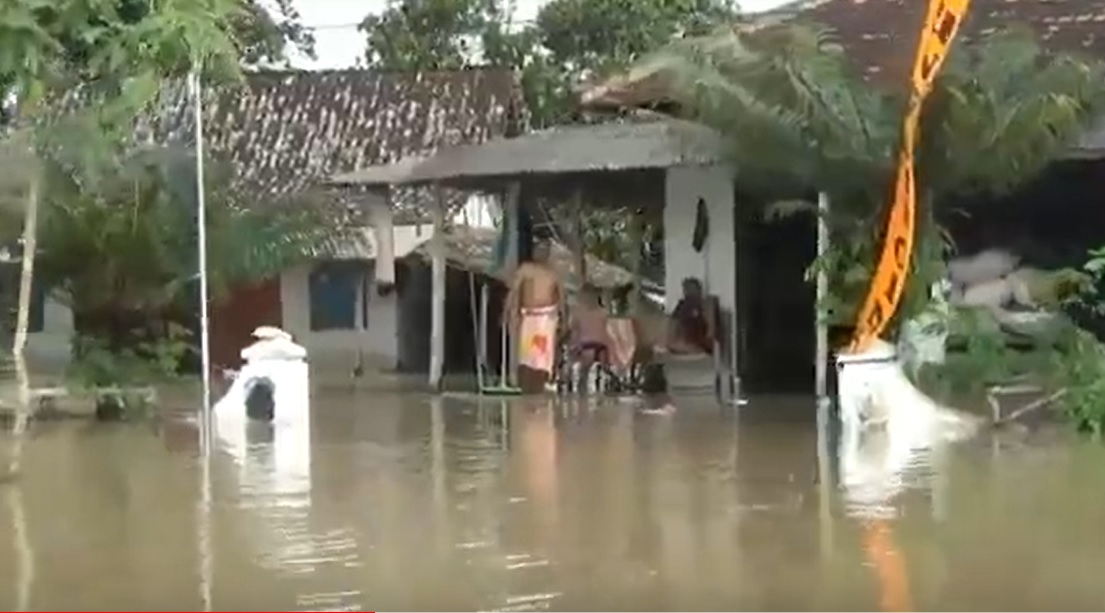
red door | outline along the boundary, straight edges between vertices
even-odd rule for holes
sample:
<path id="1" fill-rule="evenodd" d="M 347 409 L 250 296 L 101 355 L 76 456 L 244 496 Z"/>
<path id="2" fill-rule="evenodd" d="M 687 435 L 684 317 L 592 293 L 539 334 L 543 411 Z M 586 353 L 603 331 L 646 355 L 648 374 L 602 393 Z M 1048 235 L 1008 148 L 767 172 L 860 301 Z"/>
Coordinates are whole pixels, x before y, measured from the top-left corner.
<path id="1" fill-rule="evenodd" d="M 280 294 L 281 287 L 279 277 L 264 281 L 236 287 L 227 299 L 212 309 L 210 327 L 211 356 L 213 365 L 237 369 L 241 365 L 240 350 L 253 342 L 252 333 L 255 328 L 264 325 L 282 327 L 282 306 Z"/>

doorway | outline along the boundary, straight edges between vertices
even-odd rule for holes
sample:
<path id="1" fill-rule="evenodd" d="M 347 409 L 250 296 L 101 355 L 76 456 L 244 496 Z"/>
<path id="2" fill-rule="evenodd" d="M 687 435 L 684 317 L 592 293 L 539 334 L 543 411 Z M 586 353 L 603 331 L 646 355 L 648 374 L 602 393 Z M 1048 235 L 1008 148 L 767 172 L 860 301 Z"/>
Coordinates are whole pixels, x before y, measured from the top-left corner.
<path id="1" fill-rule="evenodd" d="M 739 341 L 738 366 L 745 392 L 756 394 L 781 393 L 812 393 L 814 388 L 816 341 L 815 309 L 816 287 L 805 280 L 805 271 L 816 257 L 817 222 L 812 215 L 796 215 L 785 219 L 765 221 L 761 214 L 762 206 L 739 207 L 745 212 L 738 214 L 736 235 Z"/>

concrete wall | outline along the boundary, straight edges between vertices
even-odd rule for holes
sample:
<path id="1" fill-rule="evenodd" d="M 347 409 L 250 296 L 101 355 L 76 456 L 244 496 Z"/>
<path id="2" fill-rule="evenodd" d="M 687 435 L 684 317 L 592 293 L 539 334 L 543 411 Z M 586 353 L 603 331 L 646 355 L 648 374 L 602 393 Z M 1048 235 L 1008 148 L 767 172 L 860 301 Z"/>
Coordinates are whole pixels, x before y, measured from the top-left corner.
<path id="1" fill-rule="evenodd" d="M 29 333 L 26 350 L 29 369 L 36 373 L 50 375 L 61 375 L 71 362 L 71 344 L 74 331 L 74 321 L 72 312 L 69 307 L 53 296 L 48 296 L 44 303 L 43 328 L 41 332 Z"/>
<path id="2" fill-rule="evenodd" d="M 398 321 L 398 292 L 394 291 L 385 296 L 380 296 L 375 282 L 377 270 L 376 260 L 365 260 L 362 283 L 367 285 L 367 293 L 362 285 L 358 292 L 357 314 L 361 313 L 363 300 L 367 297 L 367 323 L 358 321 L 356 330 L 336 330 L 310 331 L 310 308 L 309 277 L 313 265 L 296 266 L 281 274 L 281 299 L 283 315 L 283 328 L 292 334 L 308 351 L 314 372 L 323 371 L 339 374 L 349 373 L 361 355 L 366 368 L 389 370 L 396 369 L 399 356 Z M 396 225 L 392 230 L 393 238 L 392 245 L 397 259 L 405 256 L 432 235 L 432 225 Z"/>
<path id="3" fill-rule="evenodd" d="M 702 280 L 707 292 L 718 296 L 722 307 L 733 314 L 736 307 L 736 252 L 734 246 L 734 187 L 732 170 L 722 165 L 669 168 L 666 172 L 664 217 L 666 310 L 670 313 L 680 298 L 682 279 L 692 276 Z M 709 237 L 702 253 L 695 252 L 692 243 L 698 198 L 705 200 L 709 218 Z"/>
<path id="4" fill-rule="evenodd" d="M 380 298 L 374 295 L 369 296 L 368 315 L 369 327 L 362 327 L 363 322 L 357 321 L 357 330 L 333 330 L 311 331 L 310 326 L 310 307 L 309 278 L 313 265 L 301 265 L 285 271 L 281 276 L 281 301 L 283 316 L 283 328 L 294 335 L 297 342 L 307 349 L 310 361 L 314 369 L 327 370 L 350 371 L 357 362 L 359 352 L 367 362 L 376 358 L 386 362 L 394 337 L 394 302 L 389 298 Z M 371 284 L 372 270 L 369 262 L 365 262 L 362 282 Z M 361 313 L 364 292 L 358 289 L 357 314 Z"/>

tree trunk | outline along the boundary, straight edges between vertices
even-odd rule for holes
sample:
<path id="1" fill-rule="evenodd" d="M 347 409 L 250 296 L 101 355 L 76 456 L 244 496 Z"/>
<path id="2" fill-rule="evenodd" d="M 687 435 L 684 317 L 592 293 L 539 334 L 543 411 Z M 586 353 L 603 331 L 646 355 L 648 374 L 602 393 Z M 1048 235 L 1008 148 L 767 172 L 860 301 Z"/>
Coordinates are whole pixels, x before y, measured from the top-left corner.
<path id="1" fill-rule="evenodd" d="M 31 394 L 29 376 L 25 356 L 25 348 L 27 340 L 36 248 L 37 222 L 37 215 L 39 203 L 39 178 L 36 173 L 31 179 L 27 194 L 23 232 L 23 245 L 17 319 L 12 351 L 19 391 L 19 401 L 15 418 L 13 433 L 13 444 L 9 460 L 8 473 L 13 476 L 19 473 L 22 456 L 23 438 L 31 416 Z"/>

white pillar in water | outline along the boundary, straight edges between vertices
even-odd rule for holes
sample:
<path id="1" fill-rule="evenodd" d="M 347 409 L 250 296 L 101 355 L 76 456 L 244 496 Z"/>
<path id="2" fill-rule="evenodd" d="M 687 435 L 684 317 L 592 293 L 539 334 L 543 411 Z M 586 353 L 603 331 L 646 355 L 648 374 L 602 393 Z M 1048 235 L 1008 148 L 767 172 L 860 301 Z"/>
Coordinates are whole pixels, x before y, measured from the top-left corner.
<path id="1" fill-rule="evenodd" d="M 436 391 L 441 389 L 444 365 L 445 345 L 446 269 L 445 205 L 443 190 L 439 185 L 432 213 L 433 227 L 430 243 L 432 277 L 431 286 L 432 299 L 431 314 L 431 332 L 429 386 Z"/>
<path id="2" fill-rule="evenodd" d="M 830 209 L 830 201 L 827 193 L 821 191 L 818 196 L 817 255 L 819 268 L 816 283 L 816 295 L 815 324 L 816 328 L 815 373 L 815 391 L 818 407 L 830 405 L 830 400 L 828 395 L 827 372 L 830 349 L 828 343 L 828 323 L 822 312 L 822 307 L 828 295 L 828 279 L 827 272 L 823 267 L 824 259 L 830 248 L 830 239 L 827 219 Z"/>

